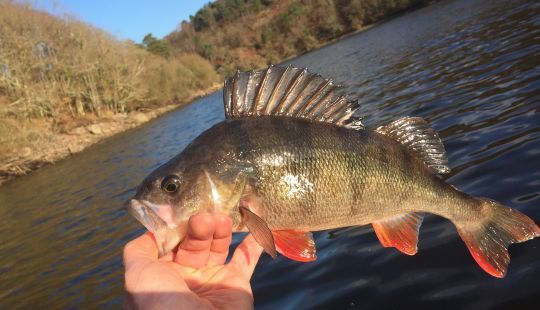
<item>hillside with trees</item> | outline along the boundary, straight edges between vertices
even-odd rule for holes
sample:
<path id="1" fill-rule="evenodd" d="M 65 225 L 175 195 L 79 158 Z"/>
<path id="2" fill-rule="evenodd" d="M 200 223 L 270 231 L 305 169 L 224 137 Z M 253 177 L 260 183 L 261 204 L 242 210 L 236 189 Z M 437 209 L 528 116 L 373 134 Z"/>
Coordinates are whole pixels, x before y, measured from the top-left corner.
<path id="1" fill-rule="evenodd" d="M 354 32 L 382 19 L 412 7 L 426 4 L 427 0 L 286 0 L 282 1 L 260 0 L 218 0 L 207 4 L 187 21 L 183 21 L 178 29 L 167 36 L 164 41 L 170 42 L 172 55 L 186 53 L 196 53 L 211 62 L 223 77 L 238 69 L 245 70 L 263 67 L 271 63 L 278 63 L 286 59 L 306 52 L 348 33 Z"/>
<path id="2" fill-rule="evenodd" d="M 0 182 L 13 174 L 23 174 L 47 162 L 56 160 L 103 138 L 133 125 L 126 116 L 135 111 L 149 111 L 165 105 L 186 103 L 222 81 L 209 62 L 195 52 L 177 52 L 174 58 L 164 54 L 169 44 L 147 38 L 144 48 L 128 41 L 120 42 L 105 32 L 67 16 L 60 18 L 35 9 L 31 5 L 10 1 L 0 0 Z M 90 130 L 85 129 L 95 122 L 109 122 L 109 127 Z M 139 120 L 146 117 L 139 115 Z"/>
<path id="3" fill-rule="evenodd" d="M 69 16 L 58 17 L 35 9 L 30 5 L 11 0 L 0 0 L 0 183 L 16 175 L 21 175 L 76 152 L 115 133 L 123 131 L 206 93 L 220 85 L 224 77 L 238 70 L 250 70 L 277 63 L 305 52 L 392 15 L 413 7 L 425 4 L 427 0 L 219 0 L 207 4 L 165 38 L 157 38 L 150 34 L 146 35 L 139 44 L 129 41 L 119 41 L 102 31 Z"/>

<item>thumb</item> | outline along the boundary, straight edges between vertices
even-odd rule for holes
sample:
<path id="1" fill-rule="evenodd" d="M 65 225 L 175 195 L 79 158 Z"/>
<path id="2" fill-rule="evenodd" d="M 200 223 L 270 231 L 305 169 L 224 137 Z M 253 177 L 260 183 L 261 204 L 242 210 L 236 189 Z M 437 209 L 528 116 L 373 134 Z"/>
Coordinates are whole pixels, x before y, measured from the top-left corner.
<path id="1" fill-rule="evenodd" d="M 123 256 L 124 266 L 127 268 L 135 263 L 154 261 L 158 259 L 158 250 L 156 242 L 154 237 L 152 233 L 146 231 L 146 233 L 135 239 L 129 242 L 124 248 L 123 252 Z"/>

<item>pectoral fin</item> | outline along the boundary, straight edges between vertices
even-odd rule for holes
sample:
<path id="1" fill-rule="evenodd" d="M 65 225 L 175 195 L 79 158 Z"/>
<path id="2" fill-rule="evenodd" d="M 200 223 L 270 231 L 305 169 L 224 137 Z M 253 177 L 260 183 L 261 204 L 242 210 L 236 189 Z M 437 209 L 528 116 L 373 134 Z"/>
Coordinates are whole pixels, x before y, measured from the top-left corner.
<path id="1" fill-rule="evenodd" d="M 272 258 L 276 258 L 277 254 L 274 242 L 274 238 L 272 232 L 267 225 L 266 222 L 257 215 L 248 209 L 244 207 L 240 206 L 240 213 L 241 213 L 243 222 L 246 226 L 255 239 Z"/>
<path id="2" fill-rule="evenodd" d="M 421 225 L 423 219 L 423 215 L 418 213 L 408 213 L 371 223 L 379 240 L 384 247 L 394 247 L 403 253 L 409 255 L 413 255 L 417 253 L 418 234 L 420 225 Z"/>
<path id="3" fill-rule="evenodd" d="M 277 231 L 272 231 L 276 247 L 278 252 L 292 260 L 303 262 L 309 262 L 317 259 L 315 245 L 311 232 L 306 232 L 291 230 L 279 230 Z"/>

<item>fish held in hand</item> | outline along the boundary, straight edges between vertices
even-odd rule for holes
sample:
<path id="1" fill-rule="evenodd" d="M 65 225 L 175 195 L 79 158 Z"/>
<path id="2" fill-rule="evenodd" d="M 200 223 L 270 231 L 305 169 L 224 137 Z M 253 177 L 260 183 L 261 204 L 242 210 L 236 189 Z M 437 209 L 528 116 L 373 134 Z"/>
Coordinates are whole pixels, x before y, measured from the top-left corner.
<path id="1" fill-rule="evenodd" d="M 405 117 L 373 130 L 367 129 L 353 115 L 358 106 L 339 94 L 340 89 L 329 80 L 303 69 L 271 66 L 263 71 L 240 72 L 225 81 L 224 96 L 226 119 L 199 135 L 185 150 L 150 174 L 143 182 L 129 204 L 130 212 L 155 235 L 161 256 L 170 251 L 184 239 L 188 218 L 199 211 L 224 212 L 232 218 L 234 231 L 249 231 L 270 256 L 276 257 L 278 253 L 294 260 L 306 262 L 316 260 L 316 251 L 311 232 L 341 227 L 371 224 L 383 247 L 393 247 L 410 256 L 417 252 L 418 234 L 425 213 L 431 213 L 447 218 L 453 223 L 477 263 L 487 272 L 496 277 L 504 277 L 509 262 L 508 245 L 540 236 L 540 228 L 527 216 L 489 199 L 470 196 L 445 182 L 439 175 L 450 172 L 444 147 L 437 133 L 420 117 Z"/>

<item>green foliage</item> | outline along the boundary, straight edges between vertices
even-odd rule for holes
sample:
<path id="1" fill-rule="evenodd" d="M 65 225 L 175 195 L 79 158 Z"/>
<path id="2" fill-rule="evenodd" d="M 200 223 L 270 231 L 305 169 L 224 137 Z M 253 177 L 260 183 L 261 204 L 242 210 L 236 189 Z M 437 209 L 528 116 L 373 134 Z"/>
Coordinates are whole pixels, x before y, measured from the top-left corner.
<path id="1" fill-rule="evenodd" d="M 295 26 L 297 26 L 297 22 L 299 18 L 303 17 L 305 7 L 302 3 L 298 2 L 299 3 L 292 3 L 288 8 L 276 21 L 276 25 L 279 30 L 283 33 L 287 33 L 294 29 Z"/>
<path id="2" fill-rule="evenodd" d="M 165 38 L 171 43 L 173 52 L 196 52 L 211 62 L 219 74 L 224 75 L 232 73 L 237 69 L 252 69 L 265 66 L 270 63 L 276 63 L 319 46 L 344 34 L 354 31 L 388 16 L 416 5 L 426 3 L 428 0 L 295 0 L 283 1 L 261 0 L 217 0 L 206 5 L 190 18 L 191 22 L 182 24 L 182 30 L 171 33 Z"/>
<path id="3" fill-rule="evenodd" d="M 261 11 L 268 2 L 262 2 L 259 0 L 221 0 L 219 1 L 211 2 L 196 12 L 194 16 L 190 16 L 190 21 L 196 31 L 203 31 L 206 29 L 215 29 L 217 25 L 221 25 L 225 23 L 233 22 L 241 17 Z"/>
<path id="4" fill-rule="evenodd" d="M 194 16 L 190 16 L 190 20 L 193 25 L 195 30 L 199 31 L 203 30 L 207 28 L 213 28 L 216 22 L 212 9 L 210 5 L 205 5 L 202 9 L 197 12 Z"/>
<path id="5" fill-rule="evenodd" d="M 262 4 L 260 0 L 251 0 L 252 7 L 254 12 L 256 12 L 260 11 L 260 10 L 262 6 Z"/>
<path id="6" fill-rule="evenodd" d="M 268 43 L 272 35 L 272 33 L 271 29 L 268 25 L 264 25 L 261 30 L 261 45 L 264 46 Z"/>
<path id="7" fill-rule="evenodd" d="M 429 1 L 423 0 L 340 0 L 337 8 L 340 15 L 347 26 L 353 29 L 358 29 L 365 25 L 373 23 L 385 17 L 406 9 L 412 7 L 424 4 Z"/>
<path id="8" fill-rule="evenodd" d="M 170 54 L 171 46 L 169 41 L 165 40 L 160 40 L 156 38 L 150 33 L 148 33 L 143 39 L 141 46 L 153 54 L 161 56 L 165 58 L 169 58 Z"/>
<path id="9" fill-rule="evenodd" d="M 208 59 L 212 59 L 212 58 L 214 51 L 214 46 L 210 43 L 201 40 L 199 36 L 197 36 L 194 41 L 197 48 L 197 50 L 204 58 Z"/>

